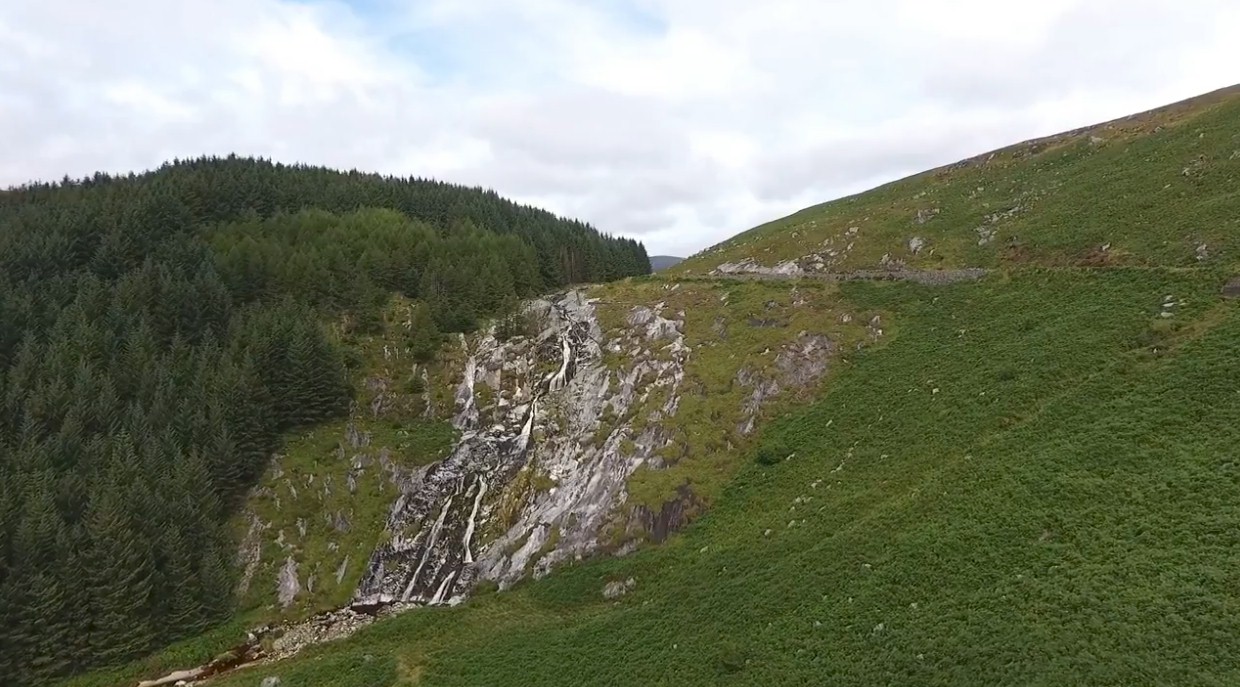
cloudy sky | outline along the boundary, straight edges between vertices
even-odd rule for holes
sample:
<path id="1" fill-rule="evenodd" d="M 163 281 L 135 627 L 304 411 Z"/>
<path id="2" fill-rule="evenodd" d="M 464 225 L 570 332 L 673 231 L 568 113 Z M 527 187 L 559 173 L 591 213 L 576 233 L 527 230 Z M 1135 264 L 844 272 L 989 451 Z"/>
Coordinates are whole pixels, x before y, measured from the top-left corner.
<path id="1" fill-rule="evenodd" d="M 0 0 L 0 186 L 90 172 L 147 169 L 166 159 L 227 152 L 489 186 L 504 195 L 588 220 L 605 231 L 641 238 L 653 253 L 688 254 L 774 216 L 998 146 L 1121 115 L 1240 82 L 1240 3 L 1235 0 L 116 0 Z"/>

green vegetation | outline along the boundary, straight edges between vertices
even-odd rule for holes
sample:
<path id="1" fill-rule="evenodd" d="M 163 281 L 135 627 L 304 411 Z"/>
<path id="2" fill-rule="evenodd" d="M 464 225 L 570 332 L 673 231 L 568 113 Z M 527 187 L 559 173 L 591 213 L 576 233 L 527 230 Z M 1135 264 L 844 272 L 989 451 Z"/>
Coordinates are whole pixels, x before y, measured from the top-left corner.
<path id="1" fill-rule="evenodd" d="M 703 274 L 722 263 L 751 258 L 767 266 L 813 254 L 823 254 L 828 272 L 875 267 L 886 254 L 913 267 L 930 269 L 967 266 L 1080 265 L 1240 266 L 1240 217 L 1235 210 L 1240 190 L 1240 88 L 1231 88 L 1171 106 L 1083 130 L 1023 143 L 901 180 L 858 195 L 811 207 L 741 234 L 670 269 L 671 274 Z M 914 255 L 907 244 L 914 236 L 924 239 L 927 245 Z"/>
<path id="2" fill-rule="evenodd" d="M 368 398 L 369 421 L 408 419 L 381 406 L 413 402 L 382 391 L 393 376 L 354 379 L 367 354 L 350 347 L 383 327 L 384 308 L 394 292 L 413 300 L 398 350 L 426 363 L 438 351 L 441 331 L 469 331 L 479 318 L 506 313 L 520 297 L 571 282 L 644 274 L 650 270 L 643 247 L 633 240 L 609 238 L 586 225 L 506 201 L 484 190 L 232 158 L 178 162 L 146 174 L 73 180 L 0 191 L 0 484 L 0 673 L 5 683 L 21 686 L 138 657 L 225 620 L 233 611 L 235 543 L 228 524 L 283 439 L 345 416 L 356 385 Z M 381 446 L 431 459 L 439 450 L 412 450 L 443 443 L 444 431 L 392 424 L 370 428 Z M 327 428 L 290 445 L 290 459 L 306 478 L 330 475 L 319 468 Z M 307 529 L 323 522 L 294 498 Z M 369 505 L 357 513 L 370 534 L 376 517 Z M 320 540 L 304 542 L 312 559 L 325 560 Z M 349 551 L 359 556 L 366 546 L 360 534 Z"/>
<path id="3" fill-rule="evenodd" d="M 592 289 L 609 344 L 624 336 L 622 350 L 605 358 L 618 372 L 632 369 L 635 338 L 622 324 L 634 307 L 662 305 L 664 316 L 683 317 L 687 357 L 678 413 L 670 419 L 656 414 L 672 391 L 653 387 L 631 412 L 636 430 L 659 429 L 663 467 L 640 469 L 629 481 L 629 504 L 656 509 L 687 488 L 706 509 L 680 535 L 627 556 L 581 561 L 501 593 L 482 593 L 459 607 L 421 609 L 373 624 L 347 640 L 313 647 L 286 662 L 219 676 L 212 687 L 250 687 L 270 673 L 300 687 L 367 684 L 429 687 L 512 683 L 544 685 L 757 685 L 1234 684 L 1240 681 L 1240 498 L 1240 391 L 1240 301 L 1220 299 L 1219 288 L 1239 265 L 1240 92 L 1230 90 L 1095 128 L 1016 146 L 808 210 L 748 232 L 671 270 L 671 277 L 633 279 Z M 981 281 L 935 286 L 898 282 L 764 282 L 699 278 L 720 262 L 753 258 L 764 264 L 829 252 L 827 271 L 874 267 L 885 256 L 915 268 L 991 266 Z M 794 391 L 784 383 L 752 434 L 741 430 L 754 381 L 789 374 L 777 356 L 817 335 L 833 342 L 822 378 Z M 351 370 L 407 385 L 412 360 L 377 353 L 381 336 L 337 325 L 331 333 L 358 353 Z M 290 460 L 312 473 L 339 442 L 340 426 L 321 428 L 290 444 Z M 353 418 L 387 446 L 401 440 L 379 411 L 368 413 L 385 385 L 364 383 Z M 503 527 L 544 477 L 530 464 L 489 527 Z M 409 461 L 433 454 L 438 429 L 412 424 Z M 447 385 L 432 372 L 427 395 L 433 404 L 448 404 Z M 631 580 L 623 597 L 604 599 L 606 583 Z M 393 401 L 401 418 L 417 417 L 415 399 Z M 649 357 L 676 355 L 662 343 L 641 342 Z M 391 312 L 418 305 L 396 298 Z"/>
<path id="4" fill-rule="evenodd" d="M 665 282 L 653 278 L 598 286 L 591 293 L 600 298 L 599 317 L 608 338 L 627 336 L 626 316 L 636 306 L 664 303 L 664 317 L 684 318 L 685 344 L 691 348 L 675 415 L 660 412 L 672 393 L 670 386 L 647 387 L 646 396 L 631 408 L 635 435 L 655 424 L 669 439 L 654 452 L 665 462 L 662 468 L 641 467 L 628 481 L 630 502 L 657 511 L 686 487 L 706 507 L 716 499 L 738 471 L 753 434 L 740 431 L 746 417 L 745 405 L 755 387 L 738 376 L 745 369 L 755 379 L 778 381 L 780 392 L 764 402 L 756 415 L 755 429 L 765 419 L 814 397 L 838 361 L 841 352 L 875 344 L 864 326 L 876 312 L 855 309 L 841 299 L 835 285 L 812 282 L 799 284 L 741 281 L 699 281 Z M 805 335 L 825 335 L 836 348 L 822 354 L 823 373 L 798 385 L 775 363 L 779 355 L 797 344 Z M 609 358 L 609 364 L 624 374 L 640 362 L 627 354 L 633 344 L 624 343 L 624 353 Z M 656 359 L 671 356 L 663 341 L 647 345 Z M 610 428 L 604 423 L 598 433 L 603 436 Z"/>
<path id="5" fill-rule="evenodd" d="M 1240 594 L 1227 572 L 1240 563 L 1235 446 L 1240 439 L 1240 304 L 1218 300 L 1219 273 L 1123 269 L 1106 271 L 1023 271 L 973 284 L 933 287 L 898 284 L 845 284 L 840 296 L 854 307 L 896 313 L 902 327 L 887 345 L 853 354 L 816 403 L 769 426 L 754 456 L 768 446 L 797 455 L 773 465 L 748 464 L 704 516 L 678 539 L 627 557 L 580 564 L 511 591 L 478 598 L 459 608 L 417 611 L 378 624 L 343 642 L 317 647 L 289 663 L 261 668 L 262 674 L 301 674 L 307 687 L 336 683 L 311 668 L 374 655 L 397 663 L 400 685 L 493 685 L 516 673 L 538 685 L 627 684 L 1230 684 L 1240 677 L 1235 655 Z M 1152 356 L 1147 332 L 1160 330 L 1166 294 L 1184 303 L 1170 320 L 1185 324 L 1165 337 Z M 618 602 L 606 602 L 599 593 L 607 580 L 636 578 L 637 588 Z M 221 687 L 251 685 L 260 675 L 247 670 L 212 683 Z"/>

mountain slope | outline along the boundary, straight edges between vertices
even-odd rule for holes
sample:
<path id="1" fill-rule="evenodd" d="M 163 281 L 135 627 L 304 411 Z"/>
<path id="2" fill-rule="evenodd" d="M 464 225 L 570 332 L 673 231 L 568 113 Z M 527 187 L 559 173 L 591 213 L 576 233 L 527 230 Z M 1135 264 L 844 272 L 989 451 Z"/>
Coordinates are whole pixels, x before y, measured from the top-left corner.
<path id="1" fill-rule="evenodd" d="M 650 260 L 652 271 L 657 272 L 665 270 L 675 266 L 684 260 L 684 258 L 672 256 L 659 255 L 661 256 L 651 256 Z"/>
<path id="2" fill-rule="evenodd" d="M 145 174 L 34 184 L 0 192 L 0 484 L 0 675 L 6 685 L 38 684 L 91 667 L 123 662 L 224 621 L 233 613 L 235 543 L 227 526 L 285 438 L 344 419 L 354 402 L 364 356 L 358 349 L 379 331 L 383 308 L 392 298 L 417 299 L 388 343 L 422 365 L 437 356 L 444 332 L 463 333 L 487 319 L 512 315 L 520 299 L 569 283 L 649 273 L 645 249 L 635 241 L 607 236 L 586 225 L 501 199 L 493 193 L 422 180 L 390 178 L 230 157 L 178 162 Z M 452 433 L 432 428 L 426 441 L 393 442 L 402 463 L 433 459 Z M 396 382 L 413 386 L 417 369 L 405 366 Z M 293 521 L 305 533 L 305 517 Z"/>
<path id="3" fill-rule="evenodd" d="M 1240 265 L 1240 217 L 1235 213 L 1240 175 L 1240 87 L 1232 87 L 1156 110 L 1002 149 L 904 179 L 858 195 L 811 207 L 748 231 L 691 257 L 672 271 L 679 275 L 700 275 L 716 270 L 739 272 L 783 266 L 783 272 L 833 272 L 871 268 L 941 269 L 953 267 L 1151 265 L 1184 267 Z M 740 264 L 751 259 L 753 269 Z"/>
<path id="4" fill-rule="evenodd" d="M 564 550 L 577 514 L 543 508 L 564 502 L 555 474 L 532 471 L 515 515 L 552 513 L 499 553 L 532 550 L 530 577 L 500 591 L 484 583 L 456 608 L 420 608 L 366 626 L 351 637 L 217 677 L 208 684 L 241 687 L 275 674 L 296 685 L 485 685 L 519 681 L 537 685 L 1064 684 L 1231 684 L 1240 679 L 1240 592 L 1229 578 L 1240 559 L 1235 446 L 1240 439 L 1240 301 L 1219 292 L 1236 271 L 1240 109 L 1234 89 L 1114 123 L 1021 145 L 808 210 L 748 232 L 659 275 L 573 291 L 597 310 L 598 331 L 585 335 L 600 355 L 552 357 L 566 371 L 568 359 L 646 399 L 585 435 L 573 431 L 533 441 L 578 443 L 581 465 L 610 441 L 635 468 L 611 507 L 617 531 L 661 544 L 594 548 L 627 556 L 562 556 L 545 578 L 540 558 Z M 221 635 L 122 672 L 87 676 L 77 686 L 112 684 L 205 660 L 238 639 Z M 466 364 L 458 379 L 474 383 L 457 407 L 501 407 L 514 396 L 482 392 L 483 366 Z M 808 368 L 788 364 L 791 351 L 829 351 Z M 659 442 L 616 441 L 615 431 L 648 433 Z M 591 407 L 571 395 L 570 414 Z M 460 350 L 477 351 L 479 339 L 466 338 Z M 449 497 L 437 520 L 452 520 Z M 684 375 L 666 374 L 671 358 Z"/>
<path id="5" fill-rule="evenodd" d="M 270 673 L 306 685 L 377 684 L 492 685 L 517 671 L 531 684 L 872 684 L 1227 684 L 1240 674 L 1233 661 L 1240 596 L 1223 571 L 1237 565 L 1234 446 L 1240 435 L 1240 402 L 1230 381 L 1240 374 L 1240 307 L 1217 299 L 1217 276 L 1117 269 L 1106 273 L 1031 272 L 1000 281 L 945 286 L 845 283 L 841 296 L 856 306 L 893 312 L 894 338 L 880 350 L 853 356 L 818 403 L 769 427 L 762 443 L 787 459 L 748 466 L 696 526 L 661 547 L 562 570 L 537 583 L 473 600 L 459 609 L 413 611 L 287 662 L 244 671 L 217 684 L 245 686 Z M 610 583 L 631 581 L 627 595 L 611 601 L 602 594 Z M 373 682 L 351 682 L 362 666 L 381 676 Z M 1175 296 L 1172 318 L 1160 317 L 1167 294 Z"/>

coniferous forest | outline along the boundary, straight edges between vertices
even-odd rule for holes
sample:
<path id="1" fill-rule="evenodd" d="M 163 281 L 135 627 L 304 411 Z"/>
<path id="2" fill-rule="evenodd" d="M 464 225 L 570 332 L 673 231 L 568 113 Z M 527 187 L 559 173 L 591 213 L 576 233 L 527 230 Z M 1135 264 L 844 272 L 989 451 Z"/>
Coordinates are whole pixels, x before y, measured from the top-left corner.
<path id="1" fill-rule="evenodd" d="M 419 179 L 404 179 L 231 157 L 175 162 L 145 174 L 35 184 L 0 192 L 0 618 L 0 674 L 16 685 L 42 684 L 48 679 L 131 658 L 203 629 L 231 613 L 235 545 L 224 527 L 285 433 L 347 413 L 351 391 L 344 355 L 324 324 L 335 321 L 363 331 L 378 325 L 382 305 L 393 292 L 423 301 L 429 314 L 415 340 L 476 328 L 484 318 L 504 315 L 523 297 L 574 282 L 601 281 L 650 272 L 645 248 L 635 241 L 609 237 L 584 224 L 504 200 L 493 192 Z"/>

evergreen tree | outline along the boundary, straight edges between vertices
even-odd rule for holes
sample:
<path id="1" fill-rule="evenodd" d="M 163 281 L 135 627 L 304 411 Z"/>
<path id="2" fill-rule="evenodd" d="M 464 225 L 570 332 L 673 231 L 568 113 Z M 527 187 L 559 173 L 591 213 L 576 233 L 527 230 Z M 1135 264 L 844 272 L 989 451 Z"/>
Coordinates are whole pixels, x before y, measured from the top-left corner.
<path id="1" fill-rule="evenodd" d="M 350 385 L 340 351 L 323 323 L 347 322 L 343 339 L 376 328 L 394 292 L 417 301 L 410 315 L 409 344 L 419 362 L 432 360 L 445 332 L 465 331 L 515 311 L 517 300 L 566 283 L 646 273 L 650 267 L 640 244 L 603 235 L 593 227 L 503 199 L 493 192 L 421 179 L 400 179 L 233 157 L 175 161 L 149 173 L 70 179 L 0 191 L 0 485 L 0 677 L 18 687 L 40 684 L 75 671 L 125 660 L 226 617 L 232 595 L 231 542 L 226 523 L 262 471 L 282 432 L 340 416 L 349 405 Z"/>

